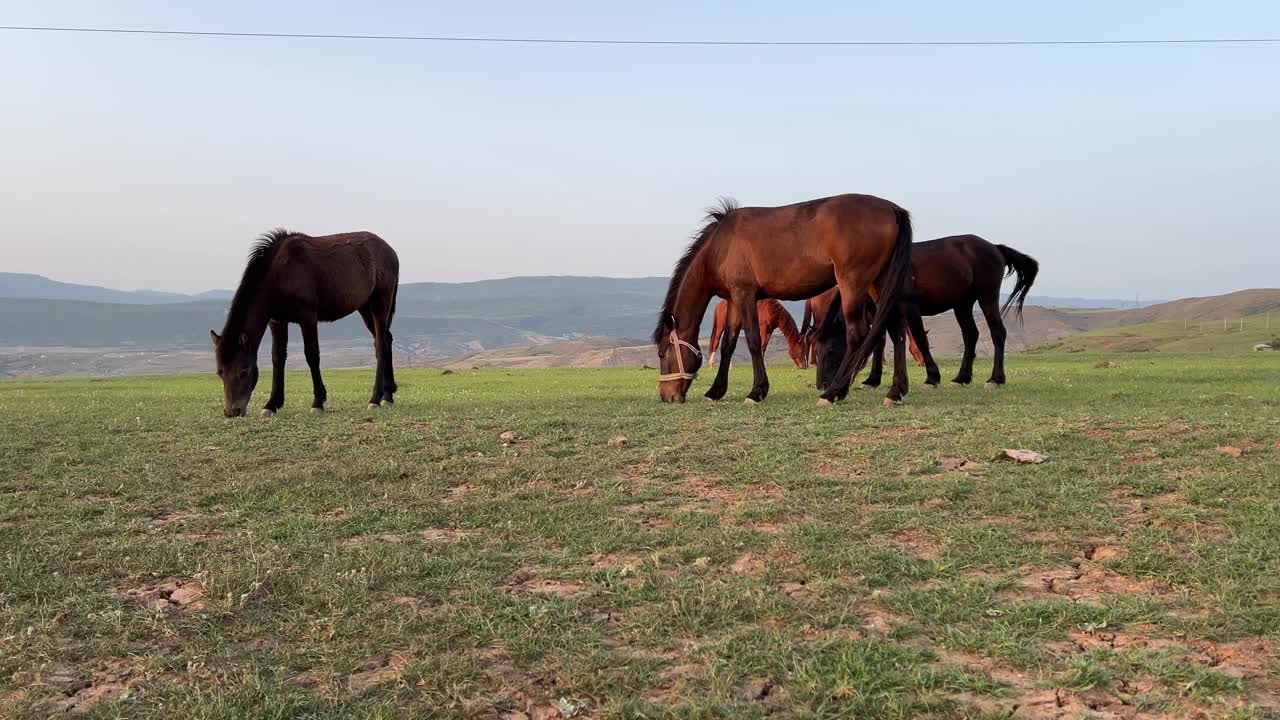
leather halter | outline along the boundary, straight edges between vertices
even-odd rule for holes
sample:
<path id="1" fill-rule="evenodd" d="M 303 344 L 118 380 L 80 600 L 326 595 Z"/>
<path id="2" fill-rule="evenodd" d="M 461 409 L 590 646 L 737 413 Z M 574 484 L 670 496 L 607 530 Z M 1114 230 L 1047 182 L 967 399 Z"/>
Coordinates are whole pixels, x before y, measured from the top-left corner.
<path id="1" fill-rule="evenodd" d="M 681 346 L 686 347 L 691 351 L 701 360 L 702 354 L 698 347 L 690 343 L 679 338 L 675 330 L 673 329 L 669 338 L 676 357 L 678 372 L 659 375 L 659 382 L 678 380 L 692 380 L 696 378 L 696 373 L 689 373 L 685 371 Z"/>

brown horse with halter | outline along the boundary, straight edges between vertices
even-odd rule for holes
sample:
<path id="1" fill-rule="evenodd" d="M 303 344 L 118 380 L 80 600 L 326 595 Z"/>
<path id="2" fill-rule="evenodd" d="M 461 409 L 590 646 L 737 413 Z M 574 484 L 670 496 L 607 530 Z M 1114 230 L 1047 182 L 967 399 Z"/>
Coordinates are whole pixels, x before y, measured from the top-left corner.
<path id="1" fill-rule="evenodd" d="M 788 354 L 797 368 L 807 369 L 808 363 L 805 344 L 792 316 L 778 300 L 767 299 L 757 302 L 757 314 L 759 318 L 762 352 L 766 351 L 775 329 L 780 331 L 788 345 Z M 711 331 L 708 364 L 714 365 L 722 334 L 727 330 L 736 336 L 741 329 L 737 313 L 732 312 L 732 303 L 728 300 L 721 300 L 716 306 L 713 316 L 713 326 Z"/>
<path id="2" fill-rule="evenodd" d="M 1025 301 L 1038 274 L 1039 264 L 1035 259 L 1007 246 L 994 244 L 976 235 L 959 235 L 918 243 L 913 248 L 914 293 L 904 305 L 913 331 L 924 324 L 918 318 L 954 311 L 964 342 L 964 354 L 959 371 L 952 384 L 965 386 L 972 382 L 972 370 L 979 334 L 973 313 L 975 303 L 981 308 L 991 333 L 994 352 L 993 369 L 987 387 L 999 387 L 1006 383 L 1004 363 L 1006 332 L 1003 316 L 1012 306 L 1020 322 Z M 831 372 L 841 360 L 840 314 L 828 311 L 830 327 L 820 329 L 817 334 L 820 352 L 828 344 L 830 352 L 821 352 L 817 365 L 819 376 Z M 862 383 L 870 388 L 879 385 L 883 363 L 884 341 L 879 337 L 868 378 Z M 940 373 L 925 343 L 922 354 L 927 373 L 926 384 L 936 386 L 940 380 Z M 1015 285 L 1002 308 L 998 301 L 1003 278 L 1016 275 Z"/>
<path id="3" fill-rule="evenodd" d="M 392 402 L 397 389 L 392 366 L 392 335 L 390 331 L 398 287 L 398 258 L 394 250 L 376 234 L 360 232 L 314 237 L 281 229 L 262 235 L 252 247 L 241 282 L 233 298 L 222 334 L 211 331 L 217 372 L 224 386 L 224 414 L 228 417 L 244 416 L 258 379 L 257 357 L 260 344 L 268 326 L 272 333 L 272 392 L 261 414 L 274 415 L 284 404 L 284 371 L 287 352 L 287 325 L 292 322 L 301 326 L 305 357 L 313 380 L 313 412 L 322 412 L 328 396 L 320 374 L 318 323 L 335 321 L 358 311 L 373 337 L 377 362 L 370 409 Z"/>
<path id="4" fill-rule="evenodd" d="M 713 295 L 731 300 L 741 327 L 758 328 L 757 300 L 768 298 L 799 301 L 836 286 L 842 290 L 842 311 L 851 321 L 846 324 L 847 344 L 856 351 L 846 355 L 834 375 L 836 380 L 819 401 L 825 405 L 844 397 L 855 374 L 864 365 L 877 337 L 889 329 L 898 348 L 903 339 L 903 325 L 897 302 L 909 280 L 911 244 L 910 213 L 893 203 L 873 196 L 849 194 L 777 207 L 739 207 L 727 200 L 708 212 L 707 222 L 676 265 L 652 338 L 660 360 L 659 395 L 664 402 L 683 402 L 703 359 L 698 345 L 699 327 Z M 769 386 L 759 334 L 749 331 L 744 335 L 752 358 L 754 382 L 746 401 L 754 403 L 766 399 Z M 721 341 L 722 362 L 706 397 L 718 401 L 727 391 L 728 373 L 737 338 L 726 329 Z M 878 300 L 868 336 L 860 319 L 867 300 Z M 889 398 L 895 400 L 907 391 L 904 369 L 901 387 L 896 379 Z"/>

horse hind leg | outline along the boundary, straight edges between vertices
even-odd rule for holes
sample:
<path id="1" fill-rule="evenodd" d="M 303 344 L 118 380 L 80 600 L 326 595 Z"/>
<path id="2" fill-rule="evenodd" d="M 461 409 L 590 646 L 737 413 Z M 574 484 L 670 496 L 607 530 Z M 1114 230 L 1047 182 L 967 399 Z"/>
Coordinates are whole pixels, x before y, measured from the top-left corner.
<path id="1" fill-rule="evenodd" d="M 376 310 L 367 304 L 359 310 L 361 317 L 374 340 L 375 358 L 375 376 L 373 392 L 369 402 L 369 409 L 375 409 L 379 407 L 385 395 L 383 364 L 382 358 L 383 354 L 383 347 L 380 339 L 381 321 Z"/>
<path id="2" fill-rule="evenodd" d="M 928 341 L 928 336 L 918 306 L 910 306 L 906 311 L 906 320 L 913 339 L 919 352 L 923 358 L 926 369 L 925 387 L 935 389 L 940 385 L 940 370 L 932 356 Z"/>
<path id="3" fill-rule="evenodd" d="M 954 314 L 961 331 L 964 347 L 961 365 L 955 378 L 951 381 L 953 385 L 966 386 L 972 382 L 972 372 L 976 354 L 976 347 L 979 336 L 979 331 L 973 315 L 973 304 L 962 304 L 954 308 Z"/>
<path id="4" fill-rule="evenodd" d="M 999 387 L 1005 384 L 1004 362 L 1005 348 L 1007 333 L 999 308 L 998 298 L 988 298 L 979 302 L 987 322 L 993 346 L 993 367 L 992 374 L 987 383 L 987 387 Z"/>

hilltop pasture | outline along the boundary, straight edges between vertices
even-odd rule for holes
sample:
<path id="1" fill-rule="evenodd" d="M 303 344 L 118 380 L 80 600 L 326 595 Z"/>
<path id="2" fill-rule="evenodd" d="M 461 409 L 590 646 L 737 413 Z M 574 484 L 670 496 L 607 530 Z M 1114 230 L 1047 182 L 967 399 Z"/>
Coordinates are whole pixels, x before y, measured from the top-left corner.
<path id="1" fill-rule="evenodd" d="M 331 413 L 313 417 L 306 373 L 290 373 L 287 405 L 276 419 L 223 419 L 219 381 L 206 375 L 0 383 L 0 716 L 42 718 L 65 710 L 96 718 L 648 718 L 1277 717 L 1280 692 L 1280 354 L 1012 355 L 1007 389 L 922 389 L 919 369 L 905 406 L 884 409 L 880 392 L 859 392 L 834 408 L 817 408 L 811 373 L 773 365 L 771 395 L 761 406 L 743 406 L 750 372 L 739 366 L 726 402 L 663 406 L 656 399 L 653 369 L 403 370 L 394 409 L 366 411 L 371 370 L 327 372 Z M 1030 448 L 1051 457 L 1039 466 L 996 459 L 1004 448 Z M 256 405 L 270 384 L 265 367 Z"/>

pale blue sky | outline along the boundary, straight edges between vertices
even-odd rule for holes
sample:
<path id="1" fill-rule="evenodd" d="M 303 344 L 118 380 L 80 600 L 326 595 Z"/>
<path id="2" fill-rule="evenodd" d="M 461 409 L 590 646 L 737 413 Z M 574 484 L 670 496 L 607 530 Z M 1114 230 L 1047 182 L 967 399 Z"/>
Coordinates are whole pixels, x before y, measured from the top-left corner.
<path id="1" fill-rule="evenodd" d="M 1 33 L 0 269 L 119 287 L 188 291 L 235 285 L 251 237 L 278 224 L 315 234 L 367 228 L 384 236 L 400 251 L 403 280 L 457 281 L 525 274 L 666 275 L 707 205 L 724 193 L 746 204 L 773 205 L 844 192 L 866 192 L 892 199 L 914 212 L 918 240 L 970 231 L 1034 254 L 1044 267 L 1036 294 L 1165 298 L 1280 284 L 1280 92 L 1280 45 L 973 48 L 751 48 L 526 46 Z M 296 32 L 697 39 L 910 40 L 1280 36 L 1280 2 L 607 3 L 603 2 L 167 2 L 159 0 L 0 0 L 0 23 Z"/>

